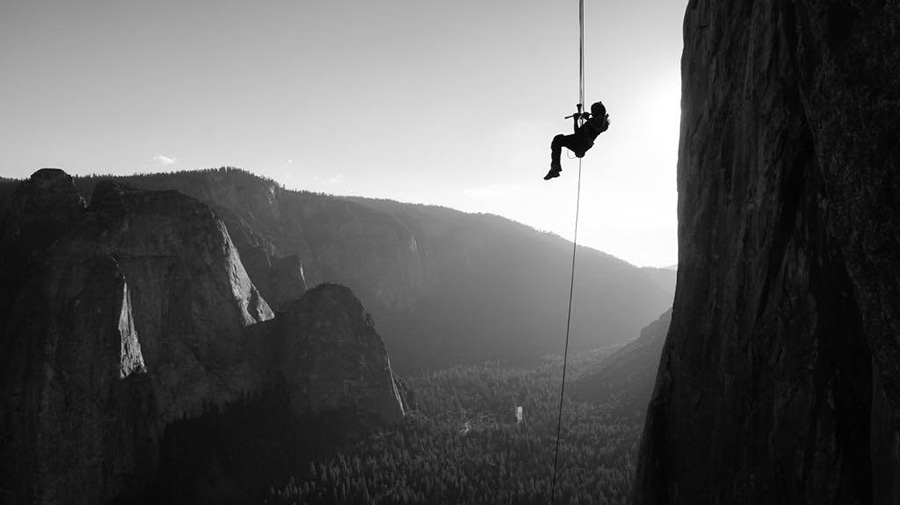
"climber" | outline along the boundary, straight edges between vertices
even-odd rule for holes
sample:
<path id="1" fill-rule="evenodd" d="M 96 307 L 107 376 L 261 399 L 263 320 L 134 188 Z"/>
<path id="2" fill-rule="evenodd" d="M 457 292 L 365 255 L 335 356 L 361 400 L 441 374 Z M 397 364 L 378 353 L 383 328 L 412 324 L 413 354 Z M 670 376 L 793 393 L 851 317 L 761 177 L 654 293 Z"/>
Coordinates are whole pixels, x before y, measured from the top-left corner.
<path id="1" fill-rule="evenodd" d="M 599 101 L 591 105 L 591 113 L 576 113 L 572 115 L 574 133 L 567 135 L 559 134 L 554 137 L 551 144 L 551 169 L 544 177 L 545 181 L 559 176 L 562 170 L 560 162 L 561 148 L 565 147 L 574 153 L 576 157 L 582 158 L 588 150 L 592 147 L 597 136 L 609 128 L 609 118 L 604 105 Z M 584 120 L 583 124 L 579 126 L 579 120 Z"/>

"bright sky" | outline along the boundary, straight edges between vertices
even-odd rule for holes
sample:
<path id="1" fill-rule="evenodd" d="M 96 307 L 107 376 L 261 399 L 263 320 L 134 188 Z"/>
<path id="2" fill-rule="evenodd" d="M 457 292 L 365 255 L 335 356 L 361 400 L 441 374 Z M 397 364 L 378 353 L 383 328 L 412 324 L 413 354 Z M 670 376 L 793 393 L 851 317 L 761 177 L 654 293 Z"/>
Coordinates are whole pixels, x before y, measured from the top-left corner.
<path id="1" fill-rule="evenodd" d="M 291 188 L 443 205 L 461 210 L 493 213 L 572 238 L 578 163 L 563 156 L 563 177 L 549 182 L 541 180 L 549 167 L 549 141 L 557 132 L 570 133 L 571 125 L 562 117 L 573 112 L 578 92 L 578 0 L 1 0 L 0 17 L 0 176 L 23 178 L 42 167 L 55 166 L 76 174 L 185 170 L 232 165 L 269 177 Z M 677 263 L 676 170 L 679 120 L 681 27 L 687 0 L 585 0 L 587 101 L 603 100 L 613 124 L 584 159 L 580 242 L 641 266 L 665 266 Z"/>

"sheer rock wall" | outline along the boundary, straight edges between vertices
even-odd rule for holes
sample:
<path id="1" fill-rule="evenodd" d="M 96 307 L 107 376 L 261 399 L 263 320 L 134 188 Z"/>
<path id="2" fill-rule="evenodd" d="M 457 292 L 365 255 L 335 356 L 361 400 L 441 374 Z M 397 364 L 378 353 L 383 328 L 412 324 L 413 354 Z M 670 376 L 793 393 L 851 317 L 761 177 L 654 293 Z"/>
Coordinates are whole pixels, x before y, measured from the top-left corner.
<path id="1" fill-rule="evenodd" d="M 682 122 L 678 167 L 679 213 L 679 271 L 673 317 L 647 416 L 632 503 L 835 504 L 900 503 L 900 198 L 900 78 L 900 2 L 879 0 L 690 0 L 684 23 Z"/>

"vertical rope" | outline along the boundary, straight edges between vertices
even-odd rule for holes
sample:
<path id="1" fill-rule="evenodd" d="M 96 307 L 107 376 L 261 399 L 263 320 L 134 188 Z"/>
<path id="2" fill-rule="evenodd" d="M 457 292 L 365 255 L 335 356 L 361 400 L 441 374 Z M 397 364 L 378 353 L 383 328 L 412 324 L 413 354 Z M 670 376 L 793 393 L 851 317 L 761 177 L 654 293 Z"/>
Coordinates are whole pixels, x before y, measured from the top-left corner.
<path id="1" fill-rule="evenodd" d="M 584 48 L 584 0 L 579 0 L 579 104 L 585 104 L 585 84 L 584 69 L 585 65 Z"/>
<path id="2" fill-rule="evenodd" d="M 565 388 L 570 331 L 571 326 L 572 306 L 574 291 L 576 256 L 578 244 L 578 229 L 579 219 L 582 170 L 582 161 L 579 157 L 579 163 L 574 234 L 571 266 L 567 321 L 561 388 L 558 415 L 556 441 L 554 455 L 552 485 L 551 483 L 550 505 L 554 504 L 558 472 L 558 463 Z M 585 101 L 585 74 L 584 69 L 585 65 L 584 46 L 584 0 L 579 0 L 579 113 Z"/>
<path id="3" fill-rule="evenodd" d="M 567 356 L 568 352 L 574 287 L 576 259 L 576 255 L 578 243 L 578 228 L 580 208 L 581 179 L 582 171 L 582 163 L 579 158 L 579 163 L 575 220 L 575 227 L 573 241 L 568 308 L 564 357 L 557 430 L 550 501 L 550 505 L 554 503 L 557 478 L 559 449 L 561 434 L 561 427 L 567 365 Z"/>

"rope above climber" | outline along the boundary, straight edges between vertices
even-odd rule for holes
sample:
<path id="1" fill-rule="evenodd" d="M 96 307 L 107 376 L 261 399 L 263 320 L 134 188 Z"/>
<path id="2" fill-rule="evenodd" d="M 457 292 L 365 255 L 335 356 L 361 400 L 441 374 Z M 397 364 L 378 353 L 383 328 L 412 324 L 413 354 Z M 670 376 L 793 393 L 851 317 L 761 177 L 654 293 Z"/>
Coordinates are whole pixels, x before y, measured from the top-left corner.
<path id="1" fill-rule="evenodd" d="M 555 136 L 551 143 L 551 167 L 549 172 L 544 176 L 544 180 L 549 180 L 558 177 L 562 170 L 560 160 L 561 148 L 566 147 L 578 158 L 582 158 L 593 145 L 596 138 L 608 129 L 610 123 L 606 108 L 599 100 L 591 106 L 591 113 L 581 112 L 581 105 L 578 106 L 579 111 L 572 115 L 574 133 L 567 135 L 560 134 Z"/>

